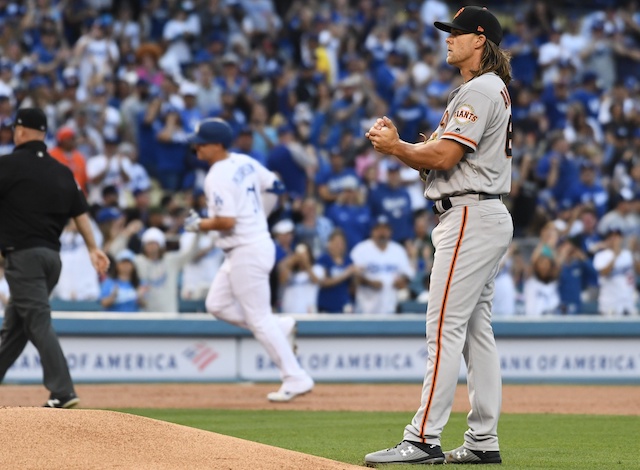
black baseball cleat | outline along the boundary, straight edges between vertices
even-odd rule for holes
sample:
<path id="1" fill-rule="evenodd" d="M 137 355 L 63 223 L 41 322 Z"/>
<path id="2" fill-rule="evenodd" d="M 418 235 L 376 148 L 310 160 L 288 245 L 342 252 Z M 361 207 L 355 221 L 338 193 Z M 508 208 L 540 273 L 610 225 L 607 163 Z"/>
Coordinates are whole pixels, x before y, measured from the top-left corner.
<path id="1" fill-rule="evenodd" d="M 439 445 L 420 443 L 404 440 L 392 448 L 367 454 L 365 457 L 365 465 L 369 467 L 375 467 L 379 465 L 392 464 L 441 464 L 445 462 L 445 457 Z"/>
<path id="2" fill-rule="evenodd" d="M 72 408 L 78 405 L 80 401 L 76 394 L 72 393 L 72 394 L 62 397 L 57 398 L 51 397 L 42 407 L 49 408 L 56 408 L 67 409 Z"/>
<path id="3" fill-rule="evenodd" d="M 463 445 L 458 448 L 450 451 L 445 452 L 446 464 L 501 464 L 502 460 L 499 451 L 481 451 L 468 449 Z"/>

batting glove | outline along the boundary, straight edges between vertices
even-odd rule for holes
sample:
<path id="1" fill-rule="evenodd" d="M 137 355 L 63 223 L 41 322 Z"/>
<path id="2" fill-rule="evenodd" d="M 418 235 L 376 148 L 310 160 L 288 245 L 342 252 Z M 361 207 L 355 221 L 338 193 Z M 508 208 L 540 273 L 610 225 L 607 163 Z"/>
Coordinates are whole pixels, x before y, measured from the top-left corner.
<path id="1" fill-rule="evenodd" d="M 201 218 L 195 210 L 191 209 L 184 223 L 184 230 L 190 232 L 196 232 L 200 231 L 200 226 Z"/>

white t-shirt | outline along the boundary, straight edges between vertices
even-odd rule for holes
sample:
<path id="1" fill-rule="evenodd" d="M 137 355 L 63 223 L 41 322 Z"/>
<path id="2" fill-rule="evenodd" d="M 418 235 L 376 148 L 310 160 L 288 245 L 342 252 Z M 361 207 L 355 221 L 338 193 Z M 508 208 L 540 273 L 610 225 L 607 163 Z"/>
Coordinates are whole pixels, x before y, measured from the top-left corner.
<path id="1" fill-rule="evenodd" d="M 87 247 L 81 235 L 77 231 L 63 230 L 60 239 L 61 244 L 60 257 L 62 265 L 59 280 L 51 296 L 64 300 L 97 300 L 100 295 L 100 284 L 98 275 L 92 265 Z M 97 246 L 101 246 L 103 242 L 103 237 L 96 225 L 92 222 L 93 233 Z"/>
<path id="2" fill-rule="evenodd" d="M 595 254 L 593 261 L 594 267 L 599 274 L 598 277 L 599 289 L 598 304 L 600 313 L 607 315 L 623 315 L 626 310 L 630 314 L 636 314 L 636 302 L 635 277 L 633 255 L 629 250 L 623 249 L 616 258 L 614 251 L 610 249 L 605 249 Z M 615 259 L 612 271 L 606 276 L 602 275 L 600 271 L 609 265 L 615 257 Z"/>
<path id="3" fill-rule="evenodd" d="M 90 180 L 94 178 L 106 170 L 106 174 L 100 183 L 89 183 L 89 189 L 88 202 L 100 204 L 103 202 L 102 197 L 102 190 L 107 186 L 115 186 L 119 191 L 119 203 L 120 207 L 126 207 L 126 195 L 123 190 L 125 189 L 126 183 L 121 172 L 123 171 L 131 180 L 131 173 L 132 163 L 128 158 L 124 157 L 114 156 L 110 158 L 105 155 L 97 155 L 88 159 L 86 168 L 87 176 Z"/>
<path id="4" fill-rule="evenodd" d="M 515 315 L 516 307 L 516 295 L 517 293 L 515 283 L 510 271 L 513 263 L 510 257 L 505 256 L 501 262 L 501 267 L 494 282 L 494 296 L 492 304 L 492 315 L 502 317 Z"/>
<path id="5" fill-rule="evenodd" d="M 544 283 L 534 276 L 525 281 L 524 288 L 525 312 L 526 316 L 538 317 L 543 315 L 556 313 L 560 305 L 560 299 L 557 280 L 549 283 Z"/>
<path id="6" fill-rule="evenodd" d="M 319 289 L 319 284 L 313 282 L 307 271 L 298 272 L 292 273 L 286 285 L 284 286 L 281 307 L 282 312 L 288 314 L 295 314 L 316 313 L 318 309 L 317 304 Z M 312 268 L 314 275 L 320 280 L 324 278 L 325 273 L 323 267 L 315 264 Z"/>
<path id="7" fill-rule="evenodd" d="M 207 291 L 224 259 L 224 255 L 221 249 L 215 247 L 215 240 L 218 238 L 214 231 L 202 234 L 198 243 L 198 251 L 209 249 L 206 255 L 199 259 L 191 261 L 184 266 L 182 276 L 181 297 L 187 299 L 205 299 Z M 187 252 L 197 234 L 191 232 L 184 232 L 180 238 L 180 251 Z"/>
<path id="8" fill-rule="evenodd" d="M 356 244 L 350 254 L 352 260 L 355 265 L 364 269 L 364 275 L 368 280 L 382 281 L 382 287 L 379 291 L 363 285 L 359 285 L 356 290 L 356 312 L 370 314 L 394 314 L 397 306 L 397 292 L 393 285 L 396 278 L 401 275 L 407 276 L 410 280 L 414 276 L 414 272 L 405 249 L 399 244 L 390 240 L 385 250 L 379 249 L 372 240 L 368 239 Z"/>
<path id="9" fill-rule="evenodd" d="M 236 218 L 236 223 L 232 230 L 219 232 L 220 236 L 217 245 L 224 250 L 252 243 L 270 237 L 262 200 L 262 190 L 272 187 L 277 178 L 275 174 L 247 155 L 231 152 L 227 158 L 212 165 L 205 179 L 204 190 L 207 197 L 209 217 L 221 216 Z"/>

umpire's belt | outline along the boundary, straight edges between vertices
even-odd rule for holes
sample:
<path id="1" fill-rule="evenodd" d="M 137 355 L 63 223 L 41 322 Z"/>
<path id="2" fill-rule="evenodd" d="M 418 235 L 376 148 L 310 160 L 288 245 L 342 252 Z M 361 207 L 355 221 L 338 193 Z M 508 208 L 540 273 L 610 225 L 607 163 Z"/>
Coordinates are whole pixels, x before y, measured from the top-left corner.
<path id="1" fill-rule="evenodd" d="M 455 205 L 463 205 L 477 201 L 496 199 L 502 200 L 502 195 L 483 193 L 468 193 L 460 195 L 453 196 L 434 201 L 434 205 L 432 207 L 433 212 L 437 215 L 440 215 L 450 209 Z"/>

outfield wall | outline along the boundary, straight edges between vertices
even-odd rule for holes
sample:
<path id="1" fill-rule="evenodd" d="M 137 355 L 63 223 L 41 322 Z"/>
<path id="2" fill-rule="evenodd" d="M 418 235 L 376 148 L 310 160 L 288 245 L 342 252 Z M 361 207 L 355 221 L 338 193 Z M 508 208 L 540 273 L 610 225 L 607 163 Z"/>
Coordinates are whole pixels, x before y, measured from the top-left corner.
<path id="1" fill-rule="evenodd" d="M 60 337 L 75 382 L 184 382 L 279 381 L 278 372 L 261 347 L 248 332 L 203 314 L 131 314 L 55 312 L 54 325 Z M 534 319 L 517 318 L 494 320 L 494 326 L 505 382 L 549 382 L 640 383 L 640 319 L 614 319 L 575 316 Z M 404 314 L 390 317 L 351 315 L 298 315 L 298 355 L 302 364 L 317 381 L 346 382 L 422 382 L 426 357 L 424 314 Z M 37 351 L 30 344 L 5 377 L 5 383 L 39 383 L 42 375 Z M 461 363 L 460 379 L 464 380 L 465 372 Z"/>

